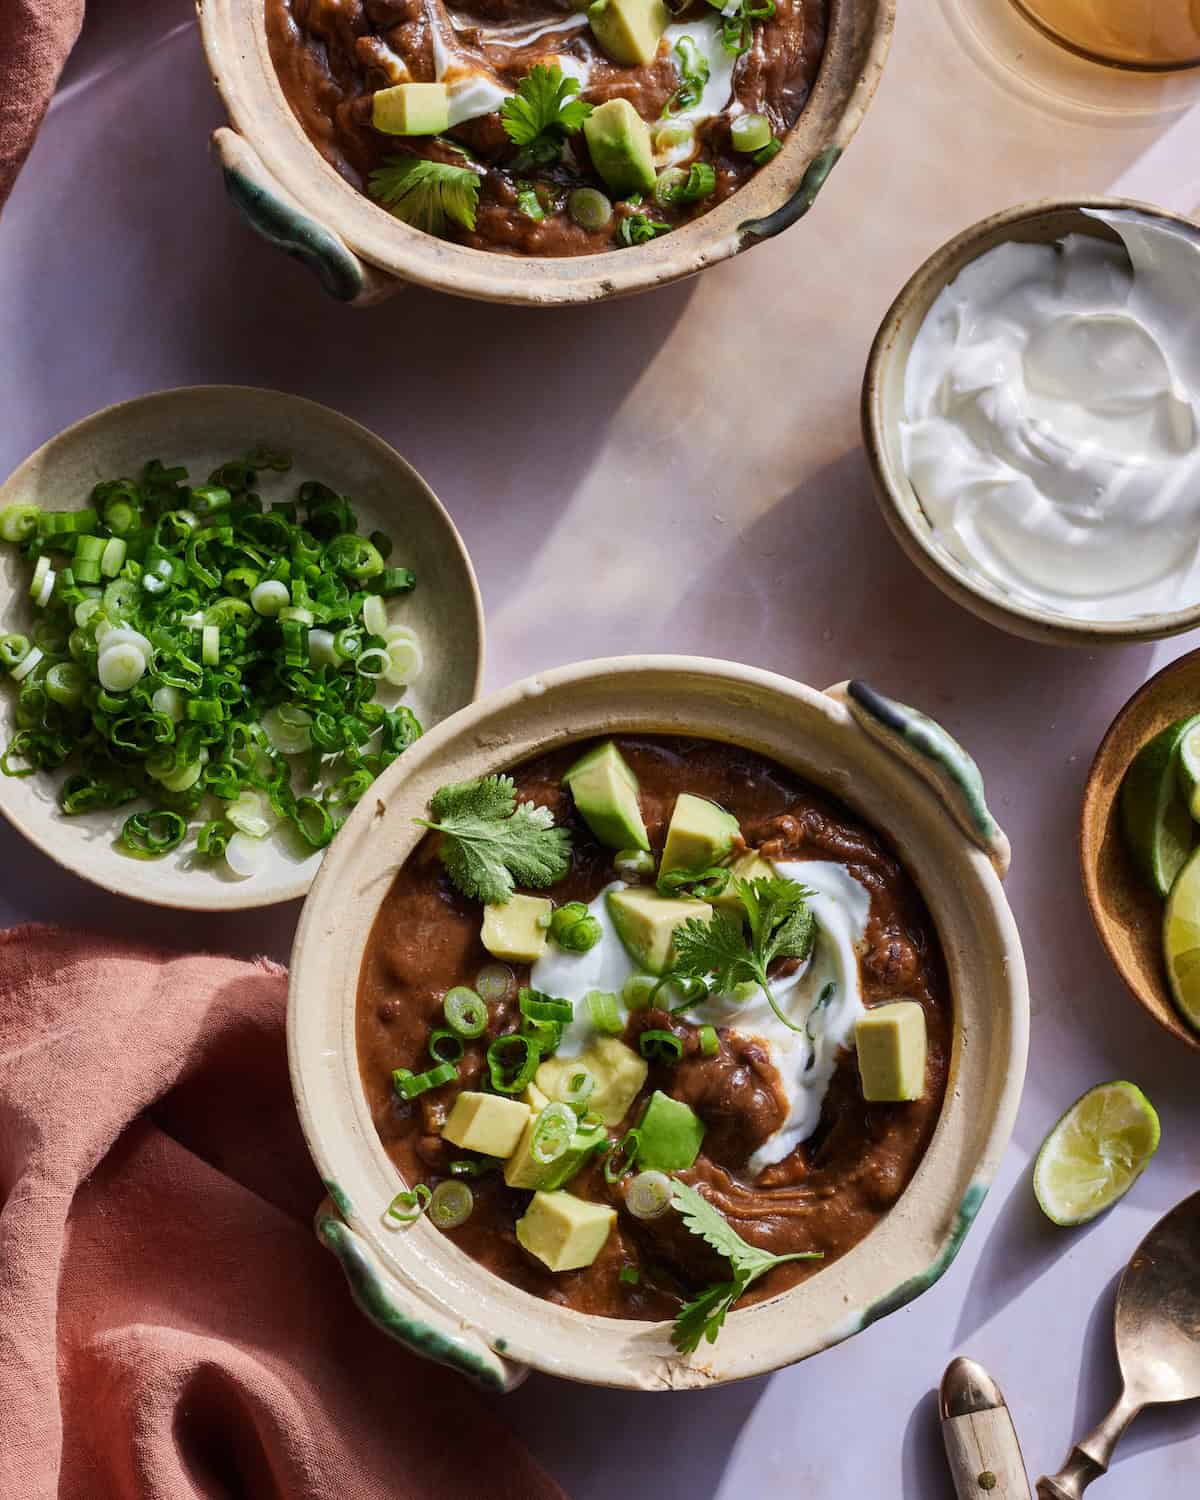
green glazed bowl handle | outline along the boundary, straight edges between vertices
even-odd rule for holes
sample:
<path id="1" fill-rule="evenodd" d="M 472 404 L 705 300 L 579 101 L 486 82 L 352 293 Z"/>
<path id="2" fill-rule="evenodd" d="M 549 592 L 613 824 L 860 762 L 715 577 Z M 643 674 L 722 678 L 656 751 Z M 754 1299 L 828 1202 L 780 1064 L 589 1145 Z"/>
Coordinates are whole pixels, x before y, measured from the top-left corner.
<path id="1" fill-rule="evenodd" d="M 937 793 L 960 828 L 987 855 L 1001 880 L 1007 875 L 1011 858 L 1011 845 L 988 809 L 982 776 L 973 758 L 946 730 L 922 712 L 883 695 L 859 679 L 828 689 L 827 694 L 844 703 L 858 726 L 902 760 Z"/>
<path id="2" fill-rule="evenodd" d="M 749 243 L 770 238 L 788 228 L 808 213 L 842 153 L 841 147 L 828 147 L 816 155 L 810 163 L 798 188 L 782 206 L 767 216 L 743 222 L 737 232 L 743 248 Z"/>
<path id="3" fill-rule="evenodd" d="M 358 307 L 374 304 L 397 291 L 404 283 L 364 263 L 339 236 L 312 218 L 266 169 L 257 154 L 241 135 L 226 126 L 214 131 L 213 148 L 223 172 L 227 193 L 251 228 L 271 244 L 311 268 L 326 292 L 338 300 Z"/>
<path id="4" fill-rule="evenodd" d="M 339 1260 L 356 1305 L 379 1329 L 417 1355 L 454 1369 L 488 1390 L 504 1394 L 516 1388 L 528 1374 L 528 1367 L 501 1357 L 475 1331 L 458 1325 L 414 1295 L 381 1264 L 364 1239 L 344 1221 L 332 1197 L 323 1200 L 313 1223 L 319 1242 Z"/>

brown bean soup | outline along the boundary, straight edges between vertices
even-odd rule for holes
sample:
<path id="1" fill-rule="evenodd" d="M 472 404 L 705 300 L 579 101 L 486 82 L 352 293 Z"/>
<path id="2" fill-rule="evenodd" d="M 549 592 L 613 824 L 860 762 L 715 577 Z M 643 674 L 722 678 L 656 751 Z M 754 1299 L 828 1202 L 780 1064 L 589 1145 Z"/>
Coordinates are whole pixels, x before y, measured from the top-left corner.
<path id="1" fill-rule="evenodd" d="M 645 1085 L 612 1139 L 636 1121 L 656 1088 L 690 1105 L 707 1129 L 695 1166 L 678 1175 L 704 1193 L 746 1240 L 777 1254 L 816 1250 L 825 1258 L 779 1265 L 751 1289 L 749 1302 L 784 1291 L 845 1254 L 881 1220 L 908 1185 L 930 1141 L 943 1100 L 952 1040 L 952 1010 L 944 963 L 931 917 L 913 881 L 880 838 L 848 810 L 779 766 L 749 751 L 701 740 L 622 736 L 616 742 L 640 782 L 640 803 L 653 848 L 660 851 L 676 797 L 685 790 L 719 803 L 738 818 L 745 842 L 770 858 L 844 863 L 870 894 L 870 915 L 858 958 L 865 1005 L 905 997 L 921 1004 L 928 1029 L 925 1096 L 908 1104 L 864 1103 L 854 1051 L 841 1049 L 815 1132 L 781 1161 L 753 1176 L 747 1158 L 783 1122 L 785 1098 L 768 1048 L 755 1036 L 721 1025 L 716 1055 L 703 1055 L 696 1028 L 659 1009 L 629 1011 L 622 1039 L 635 1049 L 645 1028 L 673 1029 L 683 1046 L 678 1062 L 652 1061 Z M 492 1003 L 485 1037 L 468 1044 L 457 1080 L 403 1103 L 392 1088 L 393 1068 L 426 1069 L 429 1029 L 442 1024 L 442 996 L 455 985 L 470 985 L 491 958 L 480 941 L 480 907 L 450 886 L 431 834 L 398 873 L 375 920 L 360 972 L 357 1020 L 359 1066 L 371 1113 L 386 1150 L 407 1183 L 436 1186 L 462 1152 L 439 1135 L 458 1091 L 482 1085 L 488 1039 L 519 1027 L 516 996 Z M 652 1220 L 637 1220 L 623 1207 L 626 1184 L 610 1185 L 597 1159 L 570 1182 L 571 1193 L 616 1207 L 617 1224 L 593 1265 L 555 1275 L 519 1245 L 514 1226 L 531 1199 L 494 1172 L 473 1179 L 474 1212 L 452 1235 L 461 1249 L 499 1276 L 537 1296 L 583 1312 L 623 1318 L 666 1319 L 701 1285 L 727 1277 L 727 1266 L 671 1212 Z M 573 835 L 572 869 L 549 893 L 557 903 L 592 900 L 613 880 L 612 851 L 600 845 L 577 814 L 560 778 L 584 747 L 573 745 L 514 770 L 519 795 L 551 808 Z M 517 984 L 528 984 L 528 970 L 514 965 Z"/>

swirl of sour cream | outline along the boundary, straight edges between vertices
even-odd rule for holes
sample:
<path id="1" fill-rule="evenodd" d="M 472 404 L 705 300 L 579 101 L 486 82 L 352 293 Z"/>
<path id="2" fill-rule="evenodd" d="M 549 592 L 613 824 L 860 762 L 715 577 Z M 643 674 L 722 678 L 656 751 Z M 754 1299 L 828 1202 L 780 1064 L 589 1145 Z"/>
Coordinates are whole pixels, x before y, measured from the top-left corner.
<path id="1" fill-rule="evenodd" d="M 1055 246 L 1006 242 L 973 261 L 937 298 L 923 322 L 907 363 L 902 441 L 905 466 L 939 544 L 969 570 L 989 580 L 1018 601 L 1078 620 L 1111 621 L 1186 607 L 1200 598 L 1200 234 L 1128 210 L 1090 214 L 1111 226 L 1125 246 L 1075 234 Z"/>

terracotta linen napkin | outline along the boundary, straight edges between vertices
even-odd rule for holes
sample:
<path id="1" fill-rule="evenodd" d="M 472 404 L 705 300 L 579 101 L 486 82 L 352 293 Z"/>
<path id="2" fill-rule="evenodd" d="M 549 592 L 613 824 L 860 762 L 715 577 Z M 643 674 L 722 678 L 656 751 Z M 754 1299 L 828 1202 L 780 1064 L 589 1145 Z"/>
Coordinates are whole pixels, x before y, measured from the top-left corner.
<path id="1" fill-rule="evenodd" d="M 337 1264 L 314 1240 L 310 1217 L 322 1193 L 295 1119 L 283 1044 L 286 973 L 276 965 L 208 956 L 177 956 L 41 926 L 0 933 L 0 1496 L 5 1500 L 285 1500 L 562 1500 L 562 1495 L 465 1380 L 403 1352 L 355 1309 Z"/>
<path id="2" fill-rule="evenodd" d="M 84 13 L 84 0 L 0 0 L 0 207 L 4 203 L 38 131 L 67 58 L 78 37 Z"/>

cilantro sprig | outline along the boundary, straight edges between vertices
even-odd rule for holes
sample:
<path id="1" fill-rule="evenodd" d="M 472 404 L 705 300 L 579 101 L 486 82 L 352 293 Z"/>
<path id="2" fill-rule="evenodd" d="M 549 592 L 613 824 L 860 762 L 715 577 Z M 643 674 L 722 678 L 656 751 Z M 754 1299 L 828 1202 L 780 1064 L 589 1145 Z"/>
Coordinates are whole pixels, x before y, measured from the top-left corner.
<path id="1" fill-rule="evenodd" d="M 566 137 L 580 130 L 594 108 L 591 104 L 574 97 L 579 91 L 579 81 L 565 76 L 560 66 L 537 64 L 518 84 L 516 93 L 505 99 L 500 111 L 502 124 L 510 139 L 522 149 L 515 164 L 518 170 L 532 163 L 548 165 L 559 161 Z"/>
<path id="2" fill-rule="evenodd" d="M 571 845 L 569 830 L 555 826 L 552 810 L 528 801 L 518 804 L 513 779 L 505 775 L 494 775 L 480 780 L 451 784 L 438 790 L 430 802 L 431 818 L 416 820 L 420 825 L 442 833 L 439 855 L 453 884 L 466 896 L 490 904 L 505 904 L 512 898 L 516 884 L 544 888 L 563 878 L 570 871 Z"/>
<path id="3" fill-rule="evenodd" d="M 368 187 L 372 197 L 402 221 L 433 235 L 444 236 L 448 220 L 472 231 L 475 227 L 481 176 L 474 169 L 412 156 L 394 156 L 370 174 Z"/>
<path id="4" fill-rule="evenodd" d="M 703 1339 L 714 1343 L 729 1311 L 751 1284 L 774 1267 L 787 1261 L 823 1258 L 823 1252 L 796 1252 L 784 1255 L 775 1255 L 743 1240 L 726 1218 L 694 1188 L 677 1179 L 672 1179 L 672 1206 L 677 1209 L 687 1229 L 728 1260 L 732 1274 L 729 1281 L 712 1284 L 681 1308 L 673 1326 L 672 1343 L 681 1354 L 693 1353 Z"/>
<path id="5" fill-rule="evenodd" d="M 674 932 L 675 959 L 669 978 L 708 981 L 712 993 L 727 993 L 743 982 L 753 981 L 762 989 L 780 1021 L 794 1032 L 805 1028 L 789 1019 L 774 997 L 767 971 L 778 957 L 808 958 L 815 942 L 815 922 L 807 902 L 812 892 L 791 879 L 775 877 L 748 881 L 737 879 L 732 884 L 744 910 L 738 917 L 719 910 L 708 921 L 692 917 Z"/>

